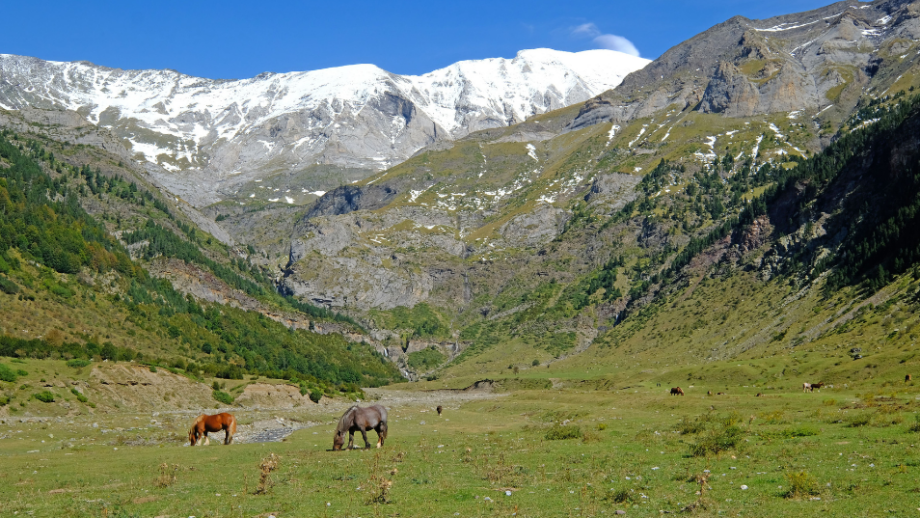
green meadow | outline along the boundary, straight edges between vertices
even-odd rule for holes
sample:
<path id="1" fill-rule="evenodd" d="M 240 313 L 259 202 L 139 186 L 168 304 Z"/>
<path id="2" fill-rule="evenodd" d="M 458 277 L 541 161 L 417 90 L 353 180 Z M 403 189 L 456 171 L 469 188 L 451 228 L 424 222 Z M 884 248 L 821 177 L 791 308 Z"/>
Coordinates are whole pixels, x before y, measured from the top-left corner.
<path id="1" fill-rule="evenodd" d="M 184 441 L 189 415 L 110 413 L 23 423 L 21 417 L 4 417 L 0 435 L 0 516 L 140 516 L 271 516 L 371 517 L 376 516 L 606 516 L 622 511 L 631 517 L 685 512 L 701 516 L 904 516 L 916 513 L 920 503 L 920 416 L 920 386 L 902 382 L 836 386 L 807 394 L 794 386 L 736 386 L 723 395 L 708 396 L 706 383 L 683 386 L 687 396 L 668 396 L 668 387 L 646 382 L 614 390 L 560 389 L 501 391 L 460 400 L 455 392 L 382 391 L 380 401 L 390 407 L 389 439 L 382 449 L 330 452 L 334 423 L 348 402 L 277 412 L 278 416 L 317 424 L 299 430 L 282 442 L 207 446 L 188 449 Z M 443 417 L 433 411 L 441 396 L 445 398 Z M 253 419 L 246 410 L 237 412 L 243 425 Z M 274 453 L 277 466 L 259 468 Z"/>

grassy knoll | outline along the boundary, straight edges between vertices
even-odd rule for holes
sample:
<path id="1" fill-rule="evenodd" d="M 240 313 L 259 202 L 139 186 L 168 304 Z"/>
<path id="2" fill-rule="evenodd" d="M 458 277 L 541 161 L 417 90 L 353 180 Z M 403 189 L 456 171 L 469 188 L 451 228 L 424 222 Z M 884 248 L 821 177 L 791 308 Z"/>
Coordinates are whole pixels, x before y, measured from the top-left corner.
<path id="1" fill-rule="evenodd" d="M 631 516 L 650 516 L 687 510 L 703 516 L 813 516 L 817 514 L 862 516 L 903 515 L 916 508 L 917 472 L 920 467 L 915 420 L 920 390 L 912 383 L 880 391 L 868 386 L 837 387 L 812 394 L 750 386 L 733 386 L 727 395 L 708 397 L 706 383 L 696 383 L 683 398 L 666 396 L 666 388 L 650 384 L 613 391 L 519 391 L 506 396 L 447 406 L 444 417 L 436 417 L 428 399 L 391 407 L 390 440 L 382 450 L 329 453 L 333 419 L 342 409 L 318 406 L 294 417 L 324 424 L 300 430 L 283 443 L 182 448 L 184 416 L 97 415 L 98 429 L 87 420 L 0 424 L 0 514 L 129 516 L 377 516 L 604 516 L 621 509 Z M 274 485 L 264 494 L 257 494 L 260 462 L 272 452 L 280 456 L 279 467 L 270 474 Z M 139 447 L 144 436 L 159 444 Z"/>

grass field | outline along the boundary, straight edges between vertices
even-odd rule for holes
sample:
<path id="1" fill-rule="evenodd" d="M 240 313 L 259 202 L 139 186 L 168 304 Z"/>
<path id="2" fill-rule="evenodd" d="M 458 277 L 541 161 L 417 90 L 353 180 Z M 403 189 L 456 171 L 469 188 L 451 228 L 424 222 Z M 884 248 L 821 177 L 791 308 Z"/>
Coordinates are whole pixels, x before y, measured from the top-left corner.
<path id="1" fill-rule="evenodd" d="M 185 416 L 123 413 L 55 419 L 40 424 L 6 417 L 0 427 L 0 515 L 59 516 L 474 516 L 604 516 L 622 510 L 632 517 L 687 511 L 703 516 L 907 516 L 920 508 L 920 458 L 917 413 L 920 388 L 910 383 L 884 387 L 839 386 L 814 393 L 760 386 L 734 387 L 726 395 L 706 396 L 706 385 L 683 385 L 687 396 L 668 397 L 666 387 L 648 383 L 614 391 L 565 389 L 515 392 L 446 405 L 444 416 L 438 417 L 431 406 L 439 394 L 430 392 L 415 400 L 404 395 L 390 407 L 390 438 L 382 450 L 330 452 L 332 428 L 345 403 L 284 414 L 289 418 L 323 423 L 300 430 L 283 442 L 190 448 L 184 446 Z M 259 491 L 260 462 L 274 452 L 279 459 L 264 493 Z"/>

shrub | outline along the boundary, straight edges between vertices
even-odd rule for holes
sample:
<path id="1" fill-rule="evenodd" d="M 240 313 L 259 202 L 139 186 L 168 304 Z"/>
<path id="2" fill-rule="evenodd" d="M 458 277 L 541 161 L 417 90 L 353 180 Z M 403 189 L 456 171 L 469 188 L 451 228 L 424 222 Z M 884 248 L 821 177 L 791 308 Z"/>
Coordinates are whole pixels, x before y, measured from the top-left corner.
<path id="1" fill-rule="evenodd" d="M 150 365 L 149 368 L 150 372 L 155 373 L 157 372 L 157 367 L 154 365 Z"/>
<path id="2" fill-rule="evenodd" d="M 72 359 L 67 361 L 66 366 L 74 368 L 82 368 L 88 366 L 91 362 L 87 360 L 83 359 Z"/>
<path id="3" fill-rule="evenodd" d="M 234 402 L 234 398 L 229 394 L 220 390 L 214 390 L 212 393 L 213 398 L 217 401 L 224 404 L 228 405 L 232 405 Z"/>
<path id="4" fill-rule="evenodd" d="M 870 424 L 871 420 L 871 416 L 867 411 L 862 413 L 856 414 L 849 416 L 846 420 L 847 426 L 852 427 L 861 427 Z"/>
<path id="5" fill-rule="evenodd" d="M 315 403 L 319 403 L 323 395 L 323 391 L 318 388 L 314 388 L 310 393 L 310 397 L 309 395 L 310 400 L 314 402 Z"/>
<path id="6" fill-rule="evenodd" d="M 612 490 L 610 497 L 611 500 L 616 503 L 624 503 L 629 502 L 633 500 L 633 496 L 626 488 L 622 488 L 617 490 Z"/>
<path id="7" fill-rule="evenodd" d="M 0 291 L 10 295 L 13 295 L 19 292 L 19 288 L 17 284 L 4 277 L 0 277 Z"/>
<path id="8" fill-rule="evenodd" d="M 910 425 L 908 429 L 911 432 L 920 432 L 920 414 L 915 414 L 914 416 L 915 422 Z"/>
<path id="9" fill-rule="evenodd" d="M 797 498 L 816 495 L 819 494 L 819 486 L 817 481 L 814 476 L 805 471 L 797 472 L 793 472 L 786 475 L 788 481 L 789 487 L 788 491 L 783 495 L 787 498 Z"/>
<path id="10" fill-rule="evenodd" d="M 47 390 L 39 393 L 33 394 L 33 397 L 38 400 L 45 403 L 51 403 L 55 401 L 54 394 Z"/>
<path id="11" fill-rule="evenodd" d="M 0 407 L 7 405 L 10 401 L 10 397 L 8 396 L 0 396 Z"/>
<path id="12" fill-rule="evenodd" d="M 735 448 L 744 437 L 745 433 L 740 427 L 732 425 L 728 425 L 719 430 L 712 431 L 705 436 L 698 442 L 690 447 L 692 456 L 705 456 L 714 455 Z"/>
<path id="13" fill-rule="evenodd" d="M 17 369 L 16 374 L 19 376 L 28 376 L 28 372 L 22 369 Z"/>
<path id="14" fill-rule="evenodd" d="M 701 417 L 691 420 L 685 416 L 677 425 L 677 430 L 683 435 L 696 434 L 706 430 L 707 426 L 708 420 L 703 417 Z"/>
<path id="15" fill-rule="evenodd" d="M 569 425 L 565 426 L 557 425 L 549 429 L 545 437 L 548 440 L 562 440 L 579 438 L 583 437 L 580 427 L 576 425 Z"/>
<path id="16" fill-rule="evenodd" d="M 82 403 L 86 403 L 89 399 L 75 388 L 71 388 L 71 390 L 72 394 L 76 396 L 77 400 Z"/>
<path id="17" fill-rule="evenodd" d="M 532 362 L 532 366 L 534 366 L 535 367 L 540 365 L 540 361 L 538 359 L 534 359 Z"/>
<path id="18" fill-rule="evenodd" d="M 17 379 L 17 374 L 12 370 L 4 364 L 0 364 L 0 381 L 11 382 L 15 382 Z"/>

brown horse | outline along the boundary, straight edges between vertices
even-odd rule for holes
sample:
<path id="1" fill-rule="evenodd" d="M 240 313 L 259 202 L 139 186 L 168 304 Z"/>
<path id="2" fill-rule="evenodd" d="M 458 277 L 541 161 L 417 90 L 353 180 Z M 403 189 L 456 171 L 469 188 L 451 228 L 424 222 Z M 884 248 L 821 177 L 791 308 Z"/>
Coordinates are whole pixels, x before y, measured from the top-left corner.
<path id="1" fill-rule="evenodd" d="M 378 435 L 377 448 L 382 447 L 387 436 L 387 411 L 382 405 L 374 405 L 370 407 L 362 408 L 355 405 L 350 408 L 344 413 L 339 422 L 334 437 L 333 450 L 341 450 L 343 445 L 346 432 L 348 433 L 349 439 L 347 449 L 352 449 L 354 445 L 354 432 L 360 431 L 364 440 L 366 449 L 370 447 L 367 437 L 367 431 L 372 429 L 376 431 Z"/>
<path id="2" fill-rule="evenodd" d="M 675 387 L 670 389 L 670 395 L 677 395 L 684 396 L 684 391 L 679 387 Z"/>
<path id="3" fill-rule="evenodd" d="M 907 374 L 906 376 L 905 374 L 905 382 L 909 382 L 912 381 L 912 376 L 911 374 Z"/>
<path id="4" fill-rule="evenodd" d="M 438 405 L 436 409 L 437 412 L 439 416 L 442 414 L 443 408 L 441 405 Z"/>
<path id="5" fill-rule="evenodd" d="M 197 445 L 202 437 L 202 435 L 209 444 L 208 433 L 213 432 L 225 431 L 224 445 L 228 445 L 232 442 L 233 436 L 236 432 L 236 419 L 232 414 L 226 413 L 221 413 L 216 415 L 200 415 L 194 422 L 189 430 L 189 439 L 191 447 Z"/>

